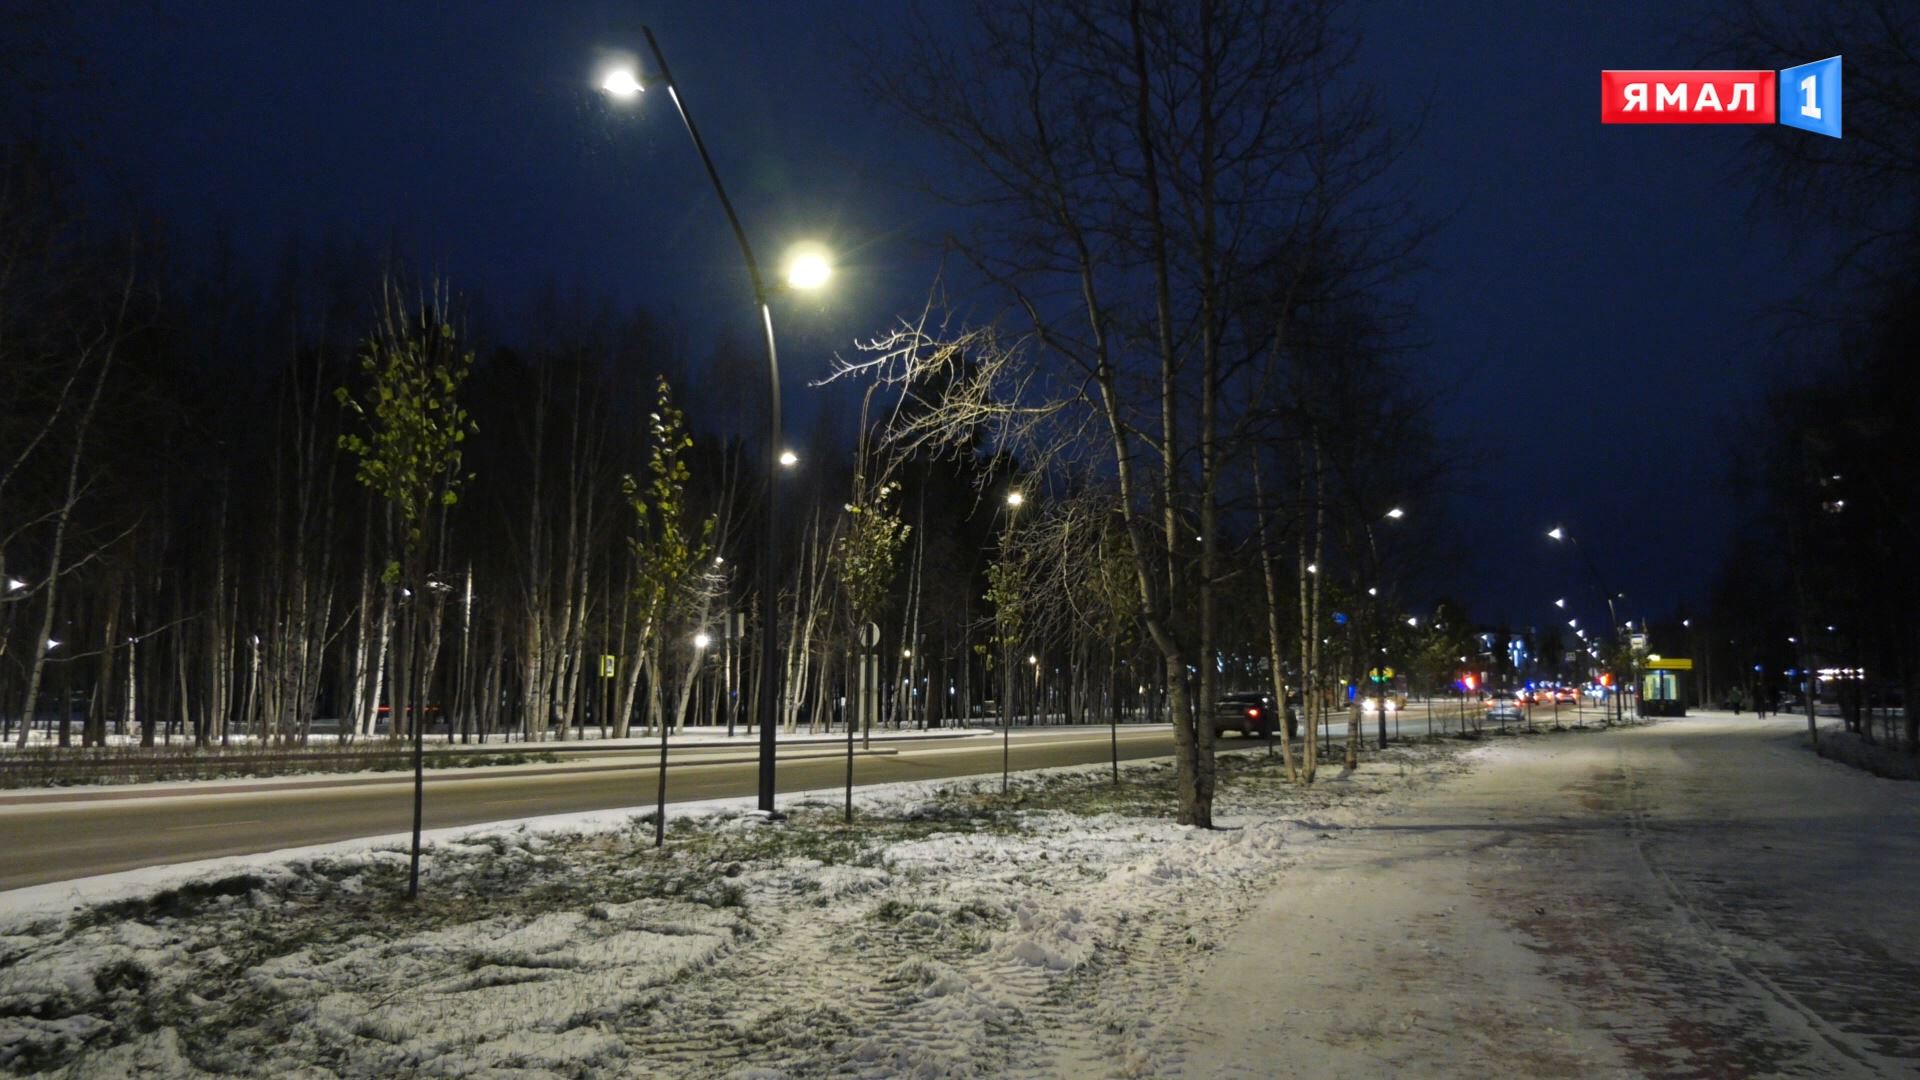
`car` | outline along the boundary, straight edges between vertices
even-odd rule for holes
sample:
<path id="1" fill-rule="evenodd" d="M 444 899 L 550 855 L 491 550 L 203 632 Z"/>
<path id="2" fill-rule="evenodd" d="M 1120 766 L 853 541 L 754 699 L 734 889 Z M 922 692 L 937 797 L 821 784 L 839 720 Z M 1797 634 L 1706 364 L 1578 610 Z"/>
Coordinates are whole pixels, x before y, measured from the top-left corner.
<path id="1" fill-rule="evenodd" d="M 1383 698 L 1372 696 L 1367 696 L 1359 698 L 1363 713 L 1371 715 L 1379 712 L 1384 699 L 1385 711 L 1390 715 L 1400 710 L 1402 704 L 1397 697 L 1390 695 Z"/>
<path id="2" fill-rule="evenodd" d="M 1272 696 L 1255 691 L 1225 694 L 1218 699 L 1214 712 L 1214 730 L 1216 737 L 1227 732 L 1237 732 L 1246 737 L 1265 737 L 1277 733 Z"/>
<path id="3" fill-rule="evenodd" d="M 1487 720 L 1525 720 L 1524 706 L 1513 690 L 1497 690 L 1486 695 L 1484 701 L 1487 711 Z"/>
<path id="4" fill-rule="evenodd" d="M 1576 690 L 1570 687 L 1558 687 L 1553 692 L 1553 700 L 1561 704 L 1576 704 L 1578 696 Z"/>

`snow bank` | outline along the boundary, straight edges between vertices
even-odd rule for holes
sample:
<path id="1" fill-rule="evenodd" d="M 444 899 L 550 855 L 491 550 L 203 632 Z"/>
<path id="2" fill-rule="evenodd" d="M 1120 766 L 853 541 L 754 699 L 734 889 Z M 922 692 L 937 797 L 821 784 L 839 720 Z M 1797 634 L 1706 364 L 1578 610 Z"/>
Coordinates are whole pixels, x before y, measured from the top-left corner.
<path id="1" fill-rule="evenodd" d="M 0 938 L 0 1069 L 26 1072 L 80 1056 L 81 1072 L 100 1075 L 295 1074 L 322 1064 L 339 1075 L 526 1076 L 619 1074 L 759 1078 L 827 1074 L 880 1077 L 1100 1075 L 1134 1068 L 1163 1003 L 1299 847 L 1361 814 L 1351 802 L 1406 779 L 1379 765 L 1349 784 L 1302 789 L 1254 778 L 1222 785 L 1220 829 L 1205 832 L 1120 812 L 1085 814 L 1059 808 L 1112 793 L 1101 765 L 1026 779 L 1008 803 L 994 781 L 907 783 L 863 791 L 854 827 L 838 825 L 837 792 L 788 799 L 800 818 L 770 827 L 741 799 L 679 808 L 667 850 L 654 852 L 630 810 L 554 817 L 514 826 L 444 830 L 433 835 L 420 907 L 391 908 L 405 853 L 365 843 L 125 876 L 21 904 Z M 1129 785 L 1164 779 L 1165 767 L 1129 768 Z M 114 895 L 124 910 L 89 905 Z"/>

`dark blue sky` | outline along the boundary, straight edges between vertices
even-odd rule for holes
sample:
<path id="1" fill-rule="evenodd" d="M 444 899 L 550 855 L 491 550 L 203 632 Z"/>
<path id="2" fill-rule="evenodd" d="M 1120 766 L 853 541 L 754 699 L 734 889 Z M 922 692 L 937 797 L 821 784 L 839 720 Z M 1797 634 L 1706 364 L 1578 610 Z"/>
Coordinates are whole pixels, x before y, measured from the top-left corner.
<path id="1" fill-rule="evenodd" d="M 925 294 L 943 211 L 913 193 L 927 150 L 855 91 L 851 73 L 889 58 L 856 52 L 853 40 L 884 39 L 902 11 L 893 3 L 337 2 L 306 4 L 202 1 L 80 5 L 60 39 L 87 67 L 56 99 L 52 120 L 83 142 L 85 156 L 193 235 L 218 227 L 263 268 L 288 237 L 351 236 L 401 247 L 494 303 L 518 303 L 545 283 L 679 313 L 710 335 L 732 318 L 752 332 L 739 260 L 684 135 L 663 98 L 613 112 L 590 86 L 595 61 L 608 50 L 638 49 L 641 21 L 654 26 L 767 263 L 792 239 L 822 238 L 847 260 L 836 287 L 783 322 L 790 395 L 853 337 L 877 329 Z M 1456 591 L 1485 617 L 1547 622 L 1554 595 L 1582 595 L 1583 570 L 1541 535 L 1557 519 L 1578 530 L 1603 568 L 1648 613 L 1662 613 L 1708 585 L 1729 527 L 1728 446 L 1758 430 L 1760 393 L 1792 360 L 1775 354 L 1765 316 L 1793 287 L 1796 256 L 1786 235 L 1747 220 L 1755 190 L 1743 178 L 1743 128 L 1600 126 L 1597 75 L 1602 68 L 1705 66 L 1680 43 L 1704 9 L 1657 2 L 1435 4 L 1393 0 L 1352 8 L 1366 39 L 1360 74 L 1378 84 L 1390 116 L 1427 119 L 1399 179 L 1442 225 L 1409 289 L 1421 315 L 1416 376 L 1449 390 L 1442 429 L 1482 449 L 1485 461 L 1453 508 L 1476 555 Z M 1817 59 L 1753 57 L 1755 68 Z"/>

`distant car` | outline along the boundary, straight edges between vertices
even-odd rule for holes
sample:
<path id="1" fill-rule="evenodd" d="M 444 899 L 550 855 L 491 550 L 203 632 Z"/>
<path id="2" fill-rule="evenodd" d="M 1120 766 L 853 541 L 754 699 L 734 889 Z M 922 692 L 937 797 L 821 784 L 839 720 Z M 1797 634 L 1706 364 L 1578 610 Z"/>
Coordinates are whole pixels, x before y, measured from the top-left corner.
<path id="1" fill-rule="evenodd" d="M 1277 733 L 1275 711 L 1272 696 L 1256 692 L 1225 694 L 1217 702 L 1214 712 L 1214 731 L 1216 736 L 1229 732 L 1237 732 L 1246 737 L 1264 737 Z"/>
<path id="2" fill-rule="evenodd" d="M 1485 702 L 1488 720 L 1525 720 L 1524 705 L 1513 690 L 1497 690 L 1486 695 Z"/>
<path id="3" fill-rule="evenodd" d="M 1365 696 L 1360 698 L 1362 712 L 1369 714 L 1374 714 L 1380 711 L 1383 699 L 1373 696 Z M 1400 710 L 1402 704 L 1397 697 L 1390 695 L 1384 698 L 1385 711 L 1390 715 Z"/>

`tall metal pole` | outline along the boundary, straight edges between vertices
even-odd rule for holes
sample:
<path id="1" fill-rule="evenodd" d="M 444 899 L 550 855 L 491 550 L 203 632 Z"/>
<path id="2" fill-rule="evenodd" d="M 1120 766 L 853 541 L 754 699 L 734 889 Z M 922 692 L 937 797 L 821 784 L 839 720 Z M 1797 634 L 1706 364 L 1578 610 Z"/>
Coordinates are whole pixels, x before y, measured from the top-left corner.
<path id="1" fill-rule="evenodd" d="M 777 700 L 781 692 L 777 636 L 778 611 L 776 559 L 778 531 L 777 479 L 782 438 L 780 377 L 769 296 L 750 244 L 702 138 L 671 75 L 670 69 L 650 27 L 641 27 L 670 96 L 697 151 L 734 234 L 745 263 L 764 330 L 769 376 L 769 426 L 766 453 L 766 494 L 761 574 L 763 615 L 761 692 L 758 700 L 759 748 L 758 810 L 778 818 L 774 804 Z"/>
<path id="2" fill-rule="evenodd" d="M 1558 529 L 1579 553 L 1595 584 L 1605 600 L 1609 609 L 1610 627 L 1617 654 L 1624 642 L 1615 604 L 1615 594 L 1608 586 L 1600 573 L 1597 565 L 1578 540 L 1577 535 L 1563 529 Z M 1623 702 L 1619 699 L 1624 687 L 1612 687 L 1611 701 L 1616 721 L 1623 720 Z M 1605 722 L 1605 714 L 1603 710 L 1603 727 Z"/>

